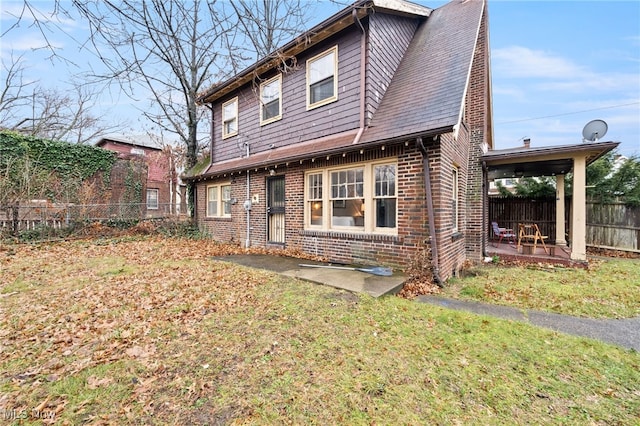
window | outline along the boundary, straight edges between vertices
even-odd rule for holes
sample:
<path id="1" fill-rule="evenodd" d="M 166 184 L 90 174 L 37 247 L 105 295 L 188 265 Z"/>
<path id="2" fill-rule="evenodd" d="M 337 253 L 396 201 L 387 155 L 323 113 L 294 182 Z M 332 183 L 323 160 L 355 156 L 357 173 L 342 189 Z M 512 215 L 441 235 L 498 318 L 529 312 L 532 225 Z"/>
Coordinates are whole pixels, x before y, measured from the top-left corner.
<path id="1" fill-rule="evenodd" d="M 307 109 L 311 109 L 337 100 L 337 46 L 319 55 L 312 58 L 307 61 Z"/>
<path id="2" fill-rule="evenodd" d="M 364 168 L 358 168 L 354 169 L 342 170 L 330 173 L 331 185 L 331 196 L 330 194 L 331 208 L 332 226 L 349 226 L 364 227 L 364 212 L 362 208 L 364 204 Z"/>
<path id="3" fill-rule="evenodd" d="M 208 186 L 207 189 L 207 217 L 213 217 L 218 216 L 218 188 L 220 187 L 214 186 Z"/>
<path id="4" fill-rule="evenodd" d="M 452 214 L 453 232 L 458 232 L 458 223 L 459 213 L 458 209 L 459 187 L 459 171 L 457 167 L 452 168 L 452 191 L 453 189 L 452 198 Z"/>
<path id="5" fill-rule="evenodd" d="M 375 203 L 376 227 L 387 228 L 396 228 L 396 169 L 395 165 L 380 165 L 374 166 L 375 184 L 374 198 Z"/>
<path id="6" fill-rule="evenodd" d="M 222 197 L 221 198 L 223 206 L 222 210 L 224 216 L 230 216 L 231 214 L 231 186 L 229 185 L 222 185 L 221 188 Z"/>
<path id="7" fill-rule="evenodd" d="M 261 112 L 260 120 L 261 126 L 281 119 L 281 95 L 282 79 L 281 74 L 261 84 L 260 88 Z"/>
<path id="8" fill-rule="evenodd" d="M 310 220 L 310 225 L 322 225 L 323 212 L 322 181 L 323 174 L 321 173 L 308 174 L 307 181 L 308 185 L 307 210 Z"/>
<path id="9" fill-rule="evenodd" d="M 333 168 L 320 171 L 309 172 L 306 176 L 305 183 L 305 224 L 308 229 L 321 229 L 326 230 L 335 229 L 362 232 L 397 233 L 397 195 L 396 164 L 391 163 L 368 163 L 348 168 Z"/>
<path id="10" fill-rule="evenodd" d="M 223 104 L 222 109 L 222 134 L 223 138 L 231 137 L 238 134 L 238 99 L 237 97 Z"/>
<path id="11" fill-rule="evenodd" d="M 207 217 L 231 217 L 231 211 L 232 202 L 231 193 L 231 185 L 227 184 L 222 185 L 207 186 L 207 209 L 206 213 Z"/>
<path id="12" fill-rule="evenodd" d="M 146 203 L 147 205 L 147 209 L 153 210 L 157 210 L 158 208 L 158 196 L 159 190 L 157 189 L 147 189 L 147 199 Z"/>
<path id="13" fill-rule="evenodd" d="M 145 155 L 145 151 L 144 150 L 140 148 L 132 147 L 130 151 L 132 153 L 130 154 L 143 156 Z"/>

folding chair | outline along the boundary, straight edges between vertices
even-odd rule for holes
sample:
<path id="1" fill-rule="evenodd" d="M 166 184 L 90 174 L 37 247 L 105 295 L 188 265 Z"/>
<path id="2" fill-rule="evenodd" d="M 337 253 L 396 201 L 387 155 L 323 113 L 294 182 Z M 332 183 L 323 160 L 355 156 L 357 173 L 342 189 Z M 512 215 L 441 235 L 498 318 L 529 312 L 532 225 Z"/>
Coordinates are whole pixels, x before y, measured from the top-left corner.
<path id="1" fill-rule="evenodd" d="M 495 247 L 499 246 L 503 238 L 505 238 L 511 243 L 516 244 L 516 235 L 513 231 L 513 229 L 507 228 L 503 228 L 499 227 L 497 222 L 491 222 L 492 224 L 493 232 L 496 237 L 498 237 L 498 242 Z"/>

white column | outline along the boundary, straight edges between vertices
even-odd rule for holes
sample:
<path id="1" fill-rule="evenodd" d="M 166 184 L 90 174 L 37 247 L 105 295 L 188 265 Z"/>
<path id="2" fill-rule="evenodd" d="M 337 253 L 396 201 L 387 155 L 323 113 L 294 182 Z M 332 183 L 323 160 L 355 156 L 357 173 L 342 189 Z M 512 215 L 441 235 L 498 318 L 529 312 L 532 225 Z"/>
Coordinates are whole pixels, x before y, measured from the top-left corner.
<path id="1" fill-rule="evenodd" d="M 566 246 L 566 241 L 565 236 L 566 232 L 565 227 L 565 175 L 556 175 L 556 227 L 555 244 L 559 246 Z"/>
<path id="2" fill-rule="evenodd" d="M 572 227 L 571 258 L 575 260 L 586 260 L 586 191 L 585 187 L 586 183 L 586 161 L 585 157 L 574 157 L 573 178 Z"/>

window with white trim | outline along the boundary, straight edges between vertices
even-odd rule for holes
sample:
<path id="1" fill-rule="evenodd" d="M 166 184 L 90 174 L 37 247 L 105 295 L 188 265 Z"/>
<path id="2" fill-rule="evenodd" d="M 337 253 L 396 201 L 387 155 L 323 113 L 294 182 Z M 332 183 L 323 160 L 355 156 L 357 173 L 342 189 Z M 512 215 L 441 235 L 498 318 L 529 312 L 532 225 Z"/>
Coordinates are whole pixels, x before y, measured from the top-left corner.
<path id="1" fill-rule="evenodd" d="M 332 227 L 341 227 L 345 226 L 358 227 L 364 227 L 364 212 L 363 208 L 364 202 L 364 168 L 354 168 L 345 170 L 333 171 L 330 172 L 331 191 L 330 195 L 331 209 L 331 223 Z"/>
<path id="2" fill-rule="evenodd" d="M 452 228 L 453 232 L 458 232 L 459 210 L 459 206 L 458 202 L 459 198 L 459 168 L 454 166 L 452 170 L 452 220 L 453 226 Z"/>
<path id="3" fill-rule="evenodd" d="M 221 196 L 222 208 L 223 216 L 231 216 L 231 185 L 221 185 Z"/>
<path id="4" fill-rule="evenodd" d="M 146 200 L 147 209 L 152 210 L 157 210 L 159 207 L 158 200 L 159 194 L 159 190 L 157 189 L 147 189 L 147 202 Z"/>
<path id="5" fill-rule="evenodd" d="M 260 85 L 260 100 L 261 104 L 260 111 L 260 124 L 265 125 L 278 120 L 282 118 L 281 112 L 282 98 L 281 94 L 282 82 L 282 76 L 281 74 L 269 80 L 268 80 Z"/>
<path id="6" fill-rule="evenodd" d="M 396 228 L 396 212 L 397 208 L 396 197 L 396 169 L 395 165 L 384 164 L 386 165 L 378 165 L 374 166 L 375 184 L 374 194 L 376 222 L 376 227 L 383 228 Z"/>
<path id="7" fill-rule="evenodd" d="M 338 48 L 336 46 L 308 60 L 307 61 L 307 109 L 311 109 L 337 100 L 337 90 Z"/>
<path id="8" fill-rule="evenodd" d="M 236 97 L 224 103 L 222 107 L 222 137 L 225 138 L 237 135 L 238 131 L 238 97 Z"/>
<path id="9" fill-rule="evenodd" d="M 222 185 L 213 185 L 207 186 L 207 190 L 206 194 L 207 200 L 206 207 L 207 205 L 206 217 L 231 217 L 231 207 L 232 203 L 231 198 L 231 184 L 224 184 Z"/>
<path id="10" fill-rule="evenodd" d="M 307 179 L 308 183 L 307 192 L 308 190 L 307 203 L 307 212 L 310 219 L 310 225 L 322 225 L 323 215 L 323 200 L 322 183 L 323 173 L 313 173 L 308 175 Z"/>
<path id="11" fill-rule="evenodd" d="M 368 232 L 397 234 L 397 181 L 396 177 L 397 165 L 388 161 L 369 163 L 310 171 L 305 175 L 305 228 L 321 230 L 344 230 L 358 232 Z"/>

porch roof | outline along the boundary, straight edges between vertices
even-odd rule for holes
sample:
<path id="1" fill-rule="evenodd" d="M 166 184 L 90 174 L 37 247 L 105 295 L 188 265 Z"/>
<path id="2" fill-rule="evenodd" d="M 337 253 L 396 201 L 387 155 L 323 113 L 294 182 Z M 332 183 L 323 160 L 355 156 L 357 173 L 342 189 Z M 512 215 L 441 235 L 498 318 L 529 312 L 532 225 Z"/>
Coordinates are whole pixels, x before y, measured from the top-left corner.
<path id="1" fill-rule="evenodd" d="M 227 173 L 239 172 L 256 168 L 268 167 L 272 167 L 294 161 L 331 155 L 349 148 L 359 149 L 364 145 L 358 144 L 354 144 L 358 129 L 353 130 L 317 139 L 283 147 L 276 147 L 270 150 L 256 153 L 249 156 L 210 164 L 204 173 L 193 178 L 201 179 L 212 177 Z"/>
<path id="2" fill-rule="evenodd" d="M 492 150 L 487 152 L 481 157 L 486 166 L 489 180 L 512 177 L 526 177 L 563 175 L 569 173 L 573 168 L 573 160 L 577 155 L 586 157 L 586 165 L 590 164 L 606 153 L 616 148 L 620 142 L 592 142 L 568 145 L 540 147 L 522 147 L 499 150 Z"/>

